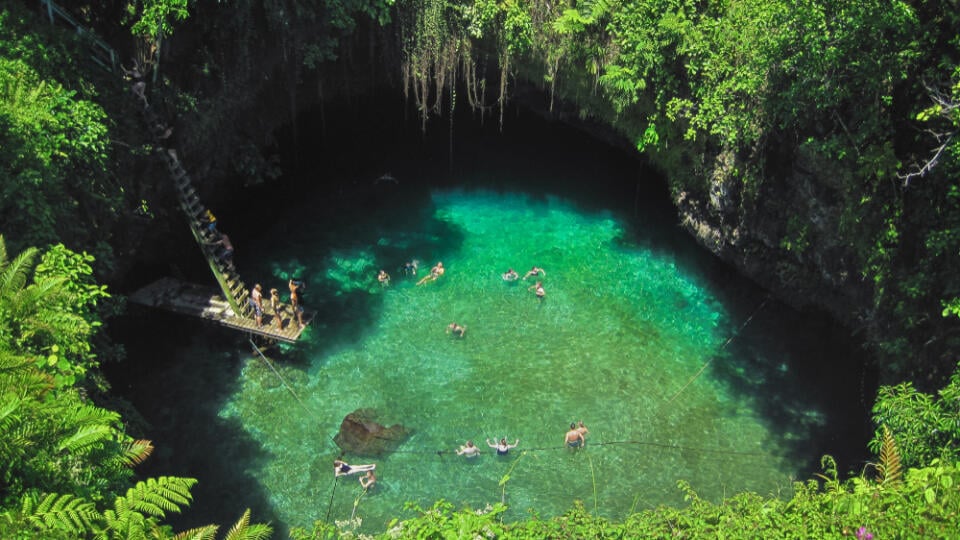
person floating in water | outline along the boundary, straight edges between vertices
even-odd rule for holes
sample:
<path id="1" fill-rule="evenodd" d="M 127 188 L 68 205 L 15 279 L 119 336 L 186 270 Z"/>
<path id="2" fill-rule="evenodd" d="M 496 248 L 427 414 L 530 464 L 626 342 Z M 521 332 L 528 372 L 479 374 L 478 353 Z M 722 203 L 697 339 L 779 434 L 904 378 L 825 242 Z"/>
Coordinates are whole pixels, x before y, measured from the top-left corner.
<path id="1" fill-rule="evenodd" d="M 385 270 L 381 269 L 378 274 L 377 278 L 379 283 L 383 286 L 388 286 L 391 279 L 389 275 Z"/>
<path id="2" fill-rule="evenodd" d="M 577 427 L 576 423 L 571 423 L 569 431 L 565 434 L 565 446 L 572 449 L 576 449 L 582 447 L 585 443 L 584 435 Z"/>
<path id="3" fill-rule="evenodd" d="M 542 281 L 538 281 L 527 289 L 535 291 L 536 296 L 539 300 L 543 300 L 545 297 L 545 290 L 542 284 Z"/>
<path id="4" fill-rule="evenodd" d="M 447 327 L 446 333 L 461 337 L 462 338 L 465 336 L 466 326 L 462 326 L 455 322 L 451 322 Z"/>
<path id="5" fill-rule="evenodd" d="M 456 451 L 457 455 L 462 455 L 468 458 L 473 458 L 480 454 L 480 449 L 474 445 L 474 443 L 470 440 L 468 440 L 465 445 L 463 445 Z"/>
<path id="6" fill-rule="evenodd" d="M 519 274 L 513 269 L 509 267 L 508 271 L 502 274 L 502 280 L 510 282 L 515 281 L 519 278 Z"/>
<path id="7" fill-rule="evenodd" d="M 426 276 L 417 282 L 417 286 L 423 284 L 429 281 L 435 281 L 444 274 L 445 270 L 442 262 L 438 261 L 436 265 L 432 267 L 428 276 Z"/>
<path id="8" fill-rule="evenodd" d="M 334 462 L 334 472 L 336 477 L 364 472 L 372 471 L 376 468 L 376 464 L 351 465 L 338 458 Z"/>
<path id="9" fill-rule="evenodd" d="M 518 438 L 513 445 L 508 445 L 506 438 L 501 438 L 499 442 L 496 444 L 491 443 L 489 437 L 486 441 L 487 445 L 492 448 L 495 448 L 497 455 L 507 455 L 509 450 L 518 446 L 519 442 Z"/>
<path id="10" fill-rule="evenodd" d="M 534 266 L 524 275 L 523 279 L 525 280 L 529 277 L 539 277 L 541 276 L 545 278 L 546 274 L 545 270 L 536 266 Z"/>
<path id="11" fill-rule="evenodd" d="M 371 469 L 363 476 L 358 479 L 360 484 L 364 490 L 368 490 L 372 488 L 375 483 L 376 483 L 377 479 L 373 469 Z"/>

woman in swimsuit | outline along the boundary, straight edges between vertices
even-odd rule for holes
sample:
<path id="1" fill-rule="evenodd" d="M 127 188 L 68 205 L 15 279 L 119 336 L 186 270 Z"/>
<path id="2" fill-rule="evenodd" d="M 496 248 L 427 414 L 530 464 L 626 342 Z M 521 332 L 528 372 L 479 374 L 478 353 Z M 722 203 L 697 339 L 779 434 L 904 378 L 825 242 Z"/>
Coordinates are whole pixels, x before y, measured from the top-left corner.
<path id="1" fill-rule="evenodd" d="M 336 477 L 363 472 L 372 471 L 376 468 L 376 464 L 355 465 L 351 465 L 340 459 L 335 459 L 334 464 L 334 472 Z"/>
<path id="2" fill-rule="evenodd" d="M 528 290 L 534 290 L 536 295 L 538 299 L 543 300 L 545 297 L 545 289 L 544 289 L 541 281 L 537 281 L 536 284 L 529 287 Z"/>
<path id="3" fill-rule="evenodd" d="M 278 329 L 282 331 L 282 323 L 281 306 L 278 291 L 276 288 L 271 288 L 270 293 L 270 301 L 271 307 L 276 324 Z"/>
<path id="4" fill-rule="evenodd" d="M 516 281 L 519 277 L 519 275 L 514 269 L 510 268 L 506 273 L 502 274 L 502 279 L 505 281 Z"/>
<path id="5" fill-rule="evenodd" d="M 490 439 L 485 439 L 488 446 L 496 449 L 497 455 L 507 455 L 508 451 L 513 448 L 517 447 L 519 443 L 519 439 L 512 445 L 508 445 L 506 438 L 501 438 L 498 444 L 493 444 L 491 443 Z"/>

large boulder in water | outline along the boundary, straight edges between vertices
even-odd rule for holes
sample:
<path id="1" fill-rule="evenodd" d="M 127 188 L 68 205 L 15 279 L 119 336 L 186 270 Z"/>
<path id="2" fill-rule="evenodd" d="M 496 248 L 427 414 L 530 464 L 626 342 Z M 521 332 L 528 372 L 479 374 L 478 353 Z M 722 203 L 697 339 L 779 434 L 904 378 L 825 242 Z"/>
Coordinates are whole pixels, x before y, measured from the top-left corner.
<path id="1" fill-rule="evenodd" d="M 337 434 L 334 438 L 335 443 L 344 451 L 352 454 L 379 457 L 395 450 L 410 435 L 411 431 L 403 425 L 397 424 L 387 427 L 377 422 L 376 412 L 372 409 L 358 409 L 348 414 L 343 420 Z"/>

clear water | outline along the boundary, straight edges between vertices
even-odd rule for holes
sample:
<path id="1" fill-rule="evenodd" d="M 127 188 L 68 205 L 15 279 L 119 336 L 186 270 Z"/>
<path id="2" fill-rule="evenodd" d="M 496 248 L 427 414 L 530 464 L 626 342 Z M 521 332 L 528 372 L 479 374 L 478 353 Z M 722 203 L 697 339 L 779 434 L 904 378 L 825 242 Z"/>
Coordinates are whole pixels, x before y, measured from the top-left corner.
<path id="1" fill-rule="evenodd" d="M 275 282 L 284 283 L 290 267 L 308 280 L 308 289 L 334 290 L 333 295 L 366 294 L 378 308 L 362 320 L 351 320 L 349 307 L 317 297 L 317 307 L 335 317 L 338 310 L 357 329 L 353 339 L 327 345 L 324 330 L 312 331 L 308 366 L 300 373 L 283 370 L 296 397 L 260 361 L 250 360 L 240 375 L 240 387 L 219 412 L 221 418 L 238 421 L 270 456 L 255 472 L 284 523 L 304 526 L 321 517 L 348 521 L 361 490 L 355 476 L 334 482 L 331 463 L 340 451 L 332 440 L 344 416 L 358 408 L 372 408 L 382 413 L 384 424 L 401 423 L 414 431 L 397 453 L 376 460 L 379 482 L 356 509 L 365 530 L 379 530 L 411 500 L 427 506 L 439 498 L 477 509 L 503 498 L 510 506 L 507 518 L 521 518 L 533 509 L 545 516 L 560 514 L 578 499 L 607 517 L 623 517 L 632 507 L 679 501 L 676 482 L 686 478 L 708 498 L 748 488 L 768 492 L 786 486 L 793 468 L 745 396 L 734 395 L 710 376 L 696 376 L 703 366 L 716 358 L 736 325 L 706 285 L 670 257 L 624 240 L 624 224 L 608 212 L 583 213 L 564 200 L 478 191 L 440 190 L 432 192 L 433 223 L 420 235 L 400 230 L 385 233 L 371 246 L 336 247 L 312 257 L 273 252 Z M 447 273 L 437 281 L 419 286 L 394 270 L 406 259 L 387 256 L 394 245 L 429 268 L 441 255 Z M 546 299 L 540 302 L 528 288 L 534 281 L 506 283 L 499 276 L 510 266 L 522 272 L 534 265 L 545 268 Z M 570 422 L 583 419 L 590 429 L 586 450 L 568 452 L 561 443 Z M 483 440 L 519 437 L 521 445 L 506 458 L 496 456 Z M 483 456 L 467 460 L 452 452 L 470 438 L 484 447 Z M 394 273 L 391 285 L 383 289 L 374 279 L 380 267 Z M 454 321 L 468 328 L 463 340 L 446 334 L 445 327 Z M 320 233 L 305 222 L 299 232 L 301 239 Z M 420 242 L 436 251 L 424 254 L 413 249 Z M 512 467 L 505 491 L 498 483 Z M 347 455 L 347 461 L 366 462 L 371 459 Z"/>
<path id="2" fill-rule="evenodd" d="M 234 234 L 238 264 L 245 279 L 284 291 L 291 275 L 307 280 L 306 303 L 319 312 L 303 344 L 269 353 L 284 383 L 235 334 L 155 312 L 139 312 L 146 324 L 126 330 L 130 361 L 113 380 L 144 415 L 158 449 L 142 473 L 196 476 L 195 502 L 178 527 L 234 522 L 245 507 L 252 507 L 256 521 L 271 521 L 282 529 L 328 518 L 364 532 L 379 532 L 393 518 L 414 515 L 403 506 L 410 500 L 426 507 L 442 497 L 460 507 L 480 508 L 503 499 L 509 506 L 506 519 L 559 515 L 580 499 L 590 511 L 619 520 L 635 509 L 684 504 L 676 482 L 687 479 L 701 496 L 715 500 L 742 490 L 782 494 L 825 453 L 839 454 L 842 467 L 858 468 L 845 456 L 862 452 L 869 392 L 847 337 L 828 320 L 788 310 L 702 252 L 678 230 L 663 193 L 636 188 L 636 165 L 578 136 L 539 127 L 514 139 L 496 134 L 462 142 L 456 174 L 436 162 L 447 148 L 424 150 L 417 141 L 402 145 L 369 143 L 370 155 L 339 159 L 333 147 L 322 162 L 325 176 L 343 175 L 339 192 L 305 190 L 233 216 L 222 211 L 222 224 L 232 232 L 254 214 L 257 227 Z M 381 458 L 345 455 L 347 462 L 377 462 L 378 486 L 364 497 L 355 475 L 334 481 L 331 462 L 342 452 L 332 441 L 344 416 L 359 408 L 375 408 L 384 424 L 401 423 L 413 431 L 397 452 Z M 534 264 L 545 269 L 546 300 L 538 301 L 526 282 L 506 283 L 499 276 L 511 266 L 522 274 Z M 421 262 L 420 277 L 439 259 L 448 270 L 437 282 L 417 286 L 398 269 L 414 257 Z M 572 452 L 562 446 L 569 423 L 580 420 L 590 428 L 586 449 Z M 483 441 L 503 437 L 521 442 L 507 457 L 498 457 Z M 401 184 L 372 184 L 387 162 L 407 164 L 394 172 Z M 475 460 L 455 456 L 454 450 L 470 438 L 485 451 Z M 452 321 L 468 327 L 464 339 L 449 336 L 444 330 Z M 394 276 L 385 289 L 375 279 L 381 267 Z"/>

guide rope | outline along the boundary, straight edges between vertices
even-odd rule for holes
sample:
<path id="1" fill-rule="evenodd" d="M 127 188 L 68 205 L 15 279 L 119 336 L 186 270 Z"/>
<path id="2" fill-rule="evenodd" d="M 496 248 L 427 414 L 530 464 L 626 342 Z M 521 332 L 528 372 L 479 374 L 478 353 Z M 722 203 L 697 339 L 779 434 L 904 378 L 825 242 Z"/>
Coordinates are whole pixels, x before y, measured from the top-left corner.
<path id="1" fill-rule="evenodd" d="M 718 350 L 717 353 L 723 351 L 744 329 L 751 321 L 754 317 L 766 304 L 770 298 L 769 294 L 743 323 L 724 343 Z M 662 407 L 670 404 L 682 393 L 703 373 L 716 357 L 716 354 L 709 358 L 699 370 L 667 401 L 660 406 Z"/>
<path id="2" fill-rule="evenodd" d="M 314 412 L 309 409 L 286 381 L 275 368 L 269 360 L 265 356 L 260 348 L 255 343 L 251 338 L 250 343 L 259 356 L 274 373 L 284 386 L 306 412 L 310 415 L 314 415 Z"/>
<path id="3" fill-rule="evenodd" d="M 633 440 L 625 440 L 621 441 L 592 442 L 580 448 L 603 446 L 624 445 L 646 446 L 674 450 L 714 454 L 724 454 L 734 456 L 754 457 L 766 455 L 760 452 L 752 452 L 680 445 Z M 441 459 L 446 455 L 456 455 L 456 450 L 396 450 L 389 453 L 396 454 L 411 454 L 438 455 Z M 567 446 L 553 446 L 524 448 L 518 452 L 542 452 L 567 450 Z"/>

